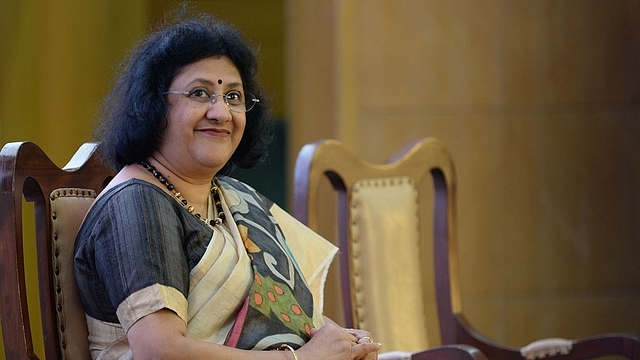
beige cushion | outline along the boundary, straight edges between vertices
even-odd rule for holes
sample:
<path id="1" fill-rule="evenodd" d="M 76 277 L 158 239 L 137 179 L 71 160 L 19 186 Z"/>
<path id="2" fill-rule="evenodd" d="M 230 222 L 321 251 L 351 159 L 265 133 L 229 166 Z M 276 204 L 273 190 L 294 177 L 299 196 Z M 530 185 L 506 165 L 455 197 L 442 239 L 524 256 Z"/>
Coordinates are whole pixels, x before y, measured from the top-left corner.
<path id="1" fill-rule="evenodd" d="M 349 204 L 350 220 L 349 229 L 351 233 L 349 247 L 352 270 L 351 277 L 355 291 L 356 327 L 369 330 L 384 346 L 385 351 L 400 350 L 415 351 L 429 347 L 426 329 L 427 320 L 424 312 L 424 288 L 420 247 L 418 207 L 418 191 L 413 180 L 408 177 L 389 177 L 385 178 L 366 179 L 353 182 Z"/>
<path id="2" fill-rule="evenodd" d="M 50 195 L 51 204 L 52 234 L 52 260 L 54 277 L 53 282 L 53 288 L 55 292 L 55 302 L 62 359 L 80 360 L 91 359 L 89 351 L 88 334 L 85 315 L 74 277 L 73 263 L 75 238 L 86 213 L 96 197 L 96 193 L 92 190 L 63 188 L 55 190 Z"/>

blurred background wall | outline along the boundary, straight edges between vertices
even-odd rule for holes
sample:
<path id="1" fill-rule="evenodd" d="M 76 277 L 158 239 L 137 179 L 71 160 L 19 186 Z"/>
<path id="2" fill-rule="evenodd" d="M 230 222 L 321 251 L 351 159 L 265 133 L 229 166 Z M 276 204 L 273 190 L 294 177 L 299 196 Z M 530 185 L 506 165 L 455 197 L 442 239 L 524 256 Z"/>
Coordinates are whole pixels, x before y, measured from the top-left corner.
<path id="1" fill-rule="evenodd" d="M 272 96 L 279 150 L 267 168 L 281 175 L 257 175 L 251 183 L 287 207 L 292 165 L 298 150 L 305 143 L 323 138 L 336 138 L 370 161 L 382 161 L 405 143 L 418 137 L 435 136 L 445 140 L 455 161 L 458 178 L 458 230 L 464 312 L 473 325 L 491 339 L 518 347 L 541 337 L 581 337 L 606 332 L 628 332 L 640 336 L 640 56 L 640 3 L 636 1 L 552 0 L 203 0 L 190 2 L 194 8 L 210 12 L 237 26 L 260 47 L 261 80 Z M 118 64 L 130 47 L 181 2 L 165 0 L 96 0 L 88 1 L 0 0 L 0 143 L 29 140 L 37 143 L 62 167 L 81 144 L 90 140 L 99 103 L 107 91 Z M 32 258 L 33 247 L 26 247 L 26 259 Z M 33 286 L 29 295 L 37 309 Z M 31 320 L 37 329 L 40 319 Z"/>

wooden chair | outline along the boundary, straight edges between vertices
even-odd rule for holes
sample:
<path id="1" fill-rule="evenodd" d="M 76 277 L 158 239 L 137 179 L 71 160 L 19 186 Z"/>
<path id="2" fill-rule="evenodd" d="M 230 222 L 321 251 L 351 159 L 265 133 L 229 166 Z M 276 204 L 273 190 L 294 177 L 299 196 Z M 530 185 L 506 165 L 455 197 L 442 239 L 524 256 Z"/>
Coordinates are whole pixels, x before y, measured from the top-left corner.
<path id="1" fill-rule="evenodd" d="M 337 215 L 337 244 L 341 249 L 339 261 L 342 301 L 346 327 L 366 328 L 389 350 L 402 350 L 415 353 L 430 347 L 428 331 L 436 331 L 441 345 L 466 344 L 478 349 L 489 359 L 521 359 L 525 358 L 582 359 L 608 355 L 617 355 L 640 360 L 640 344 L 635 337 L 623 334 L 610 334 L 581 340 L 549 339 L 540 340 L 520 349 L 503 346 L 487 340 L 472 328 L 462 313 L 455 231 L 455 175 L 452 161 L 443 143 L 433 137 L 411 142 L 383 164 L 372 164 L 352 154 L 339 141 L 327 140 L 305 145 L 299 153 L 294 172 L 294 216 L 316 230 L 321 230 L 320 221 L 331 214 Z M 334 192 L 336 210 L 327 208 L 327 192 Z M 430 316 L 431 308 L 437 308 L 437 315 Z M 324 216 L 319 213 L 319 204 L 323 204 Z M 433 279 L 422 274 L 434 274 Z"/>
<path id="2" fill-rule="evenodd" d="M 30 323 L 25 277 L 25 268 L 37 266 L 39 296 L 44 344 L 44 355 L 46 359 L 68 359 L 77 360 L 90 359 L 86 322 L 73 274 L 73 261 L 75 237 L 84 216 L 98 193 L 102 190 L 113 174 L 97 160 L 96 143 L 83 144 L 63 169 L 57 168 L 37 145 L 29 142 L 7 143 L 0 152 L 0 249 L 3 258 L 0 264 L 0 291 L 2 298 L 0 314 L 6 359 L 39 359 L 34 350 L 33 332 Z M 36 260 L 25 259 L 23 251 L 25 242 L 34 240 L 23 238 L 23 195 L 26 202 L 34 202 Z"/>

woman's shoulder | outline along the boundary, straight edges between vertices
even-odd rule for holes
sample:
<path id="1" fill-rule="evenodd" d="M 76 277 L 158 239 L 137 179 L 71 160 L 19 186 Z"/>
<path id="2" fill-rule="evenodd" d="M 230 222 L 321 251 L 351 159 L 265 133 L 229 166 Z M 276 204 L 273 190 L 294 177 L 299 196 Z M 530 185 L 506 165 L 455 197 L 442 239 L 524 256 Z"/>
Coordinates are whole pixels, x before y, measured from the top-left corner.
<path id="1" fill-rule="evenodd" d="M 132 178 L 119 183 L 111 187 L 107 187 L 97 200 L 103 199 L 107 200 L 114 197 L 131 195 L 131 193 L 136 193 L 143 192 L 149 196 L 156 197 L 160 196 L 162 197 L 171 198 L 164 191 L 157 186 L 143 180 L 136 178 Z"/>
<path id="2" fill-rule="evenodd" d="M 105 190 L 101 197 L 96 200 L 84 219 L 78 237 L 85 238 L 91 233 L 99 233 L 112 232 L 116 233 L 136 231 L 148 228 L 164 229 L 183 224 L 183 220 L 188 217 L 182 214 L 181 206 L 160 188 L 143 180 L 133 178 L 120 183 Z"/>
<path id="3" fill-rule="evenodd" d="M 168 194 L 158 187 L 146 181 L 136 178 L 132 178 L 127 180 L 106 188 L 97 198 L 90 210 L 88 216 L 99 216 L 111 212 L 125 213 L 129 211 L 145 211 L 150 203 L 167 208 L 172 208 L 174 204 L 177 204 Z"/>
<path id="4" fill-rule="evenodd" d="M 98 194 L 97 200 L 103 197 L 108 197 L 123 192 L 136 191 L 140 189 L 145 189 L 162 190 L 151 182 L 154 180 L 149 173 L 136 166 L 129 165 L 122 168 L 99 195 Z"/>

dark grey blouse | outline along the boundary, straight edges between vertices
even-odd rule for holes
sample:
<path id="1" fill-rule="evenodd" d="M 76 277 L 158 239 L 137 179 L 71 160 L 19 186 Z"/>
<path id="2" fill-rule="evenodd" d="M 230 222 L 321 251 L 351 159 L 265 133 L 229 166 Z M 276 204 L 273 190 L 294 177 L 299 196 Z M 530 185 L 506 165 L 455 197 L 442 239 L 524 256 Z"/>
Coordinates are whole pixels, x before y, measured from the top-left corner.
<path id="1" fill-rule="evenodd" d="M 151 285 L 158 284 L 175 288 L 187 298 L 189 287 L 189 272 L 201 259 L 213 234 L 213 230 L 192 215 L 161 189 L 142 180 L 132 179 L 116 186 L 100 197 L 89 212 L 76 238 L 75 251 L 75 276 L 85 311 L 91 317 L 106 322 L 119 323 L 116 310 L 120 304 L 132 294 Z"/>

